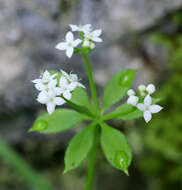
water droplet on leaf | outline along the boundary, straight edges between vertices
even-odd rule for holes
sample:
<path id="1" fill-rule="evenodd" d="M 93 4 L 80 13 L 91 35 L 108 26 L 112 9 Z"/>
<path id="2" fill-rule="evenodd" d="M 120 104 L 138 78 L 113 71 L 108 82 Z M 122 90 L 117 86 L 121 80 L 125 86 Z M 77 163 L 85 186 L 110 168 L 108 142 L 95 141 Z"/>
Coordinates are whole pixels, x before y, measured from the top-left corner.
<path id="1" fill-rule="evenodd" d="M 117 152 L 116 152 L 114 160 L 114 162 L 118 168 L 122 170 L 128 175 L 128 164 L 129 166 L 128 160 L 129 162 L 127 154 L 123 151 L 119 151 Z"/>
<path id="2" fill-rule="evenodd" d="M 48 125 L 48 122 L 43 120 L 39 120 L 35 122 L 33 128 L 29 131 L 42 131 L 46 129 Z"/>

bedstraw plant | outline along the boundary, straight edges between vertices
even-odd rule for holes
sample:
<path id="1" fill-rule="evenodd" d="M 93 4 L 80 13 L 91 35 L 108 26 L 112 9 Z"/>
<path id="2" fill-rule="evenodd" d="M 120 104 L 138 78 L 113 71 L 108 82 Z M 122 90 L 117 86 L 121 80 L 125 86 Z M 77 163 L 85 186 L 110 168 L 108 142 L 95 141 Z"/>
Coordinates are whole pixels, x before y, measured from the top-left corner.
<path id="1" fill-rule="evenodd" d="M 108 120 L 129 120 L 144 117 L 144 119 L 147 123 L 152 119 L 152 115 L 161 111 L 162 107 L 156 104 L 159 99 L 152 98 L 152 94 L 156 91 L 154 84 L 144 85 L 139 85 L 137 94 L 133 89 L 130 89 L 133 82 L 136 70 L 130 69 L 120 71 L 113 75 L 104 89 L 102 104 L 99 103 L 88 54 L 92 52 L 96 45 L 94 44 L 102 42 L 101 36 L 102 30 L 98 29 L 93 31 L 91 24 L 83 25 L 73 25 L 69 24 L 71 31 L 67 32 L 64 43 L 62 42 L 56 45 L 56 49 L 65 51 L 67 57 L 71 58 L 73 54 L 79 54 L 83 56 L 87 72 L 91 95 L 91 101 L 86 91 L 86 87 L 81 83 L 76 74 L 66 72 L 62 70 L 58 71 L 47 71 L 42 72 L 40 78 L 33 80 L 35 87 L 39 92 L 37 99 L 38 102 L 46 105 L 48 113 L 38 117 L 30 131 L 34 131 L 47 134 L 52 133 L 58 133 L 72 128 L 85 121 L 89 121 L 91 123 L 82 129 L 79 133 L 75 135 L 69 144 L 65 154 L 65 173 L 78 167 L 87 156 L 89 157 L 88 166 L 88 170 L 86 186 L 85 190 L 90 190 L 92 189 L 98 145 L 100 139 L 102 149 L 108 162 L 115 168 L 122 171 L 127 175 L 129 175 L 128 170 L 132 160 L 132 155 L 130 147 L 124 134 L 120 131 L 111 127 L 107 123 Z M 110 108 L 121 100 L 125 95 L 129 96 L 126 103 L 121 104 L 113 110 Z M 56 106 L 60 106 L 66 103 L 73 109 L 64 108 L 56 109 Z M 78 34 L 76 39 L 74 36 L 76 32 Z"/>

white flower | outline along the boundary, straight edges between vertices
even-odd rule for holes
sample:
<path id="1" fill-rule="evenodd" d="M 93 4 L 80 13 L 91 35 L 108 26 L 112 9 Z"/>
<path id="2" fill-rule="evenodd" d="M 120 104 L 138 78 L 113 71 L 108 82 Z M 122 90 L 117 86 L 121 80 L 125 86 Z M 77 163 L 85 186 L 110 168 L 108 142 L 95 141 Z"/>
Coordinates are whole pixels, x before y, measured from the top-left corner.
<path id="1" fill-rule="evenodd" d="M 75 86 L 68 82 L 68 80 L 63 74 L 60 79 L 60 85 L 59 83 L 60 87 L 60 88 L 62 92 L 63 97 L 67 99 L 68 100 L 70 100 L 72 96 L 71 91 L 74 90 Z"/>
<path id="2" fill-rule="evenodd" d="M 133 89 L 129 89 L 127 93 L 128 96 L 135 96 L 135 91 Z"/>
<path id="3" fill-rule="evenodd" d="M 60 97 L 56 97 L 56 94 L 52 91 L 43 91 L 39 93 L 37 100 L 39 102 L 42 104 L 46 104 L 48 113 L 51 114 L 54 112 L 56 105 L 62 105 L 66 102 L 65 101 L 64 99 Z"/>
<path id="4" fill-rule="evenodd" d="M 91 31 L 92 29 L 91 28 L 91 24 L 81 25 L 75 25 L 69 24 L 70 27 L 73 32 L 77 31 L 86 33 Z"/>
<path id="5" fill-rule="evenodd" d="M 63 75 L 64 76 L 65 76 L 73 90 L 78 86 L 84 88 L 85 88 L 85 86 L 79 82 L 78 76 L 75 74 L 69 73 L 71 74 L 67 74 L 65 71 L 61 70 L 61 72 Z"/>
<path id="6" fill-rule="evenodd" d="M 154 93 L 156 89 L 154 85 L 153 84 L 149 84 L 146 89 L 146 90 L 149 94 L 153 94 Z"/>
<path id="7" fill-rule="evenodd" d="M 102 34 L 102 30 L 100 29 L 96 30 L 90 32 L 86 32 L 84 35 L 85 38 L 89 40 L 91 40 L 95 42 L 102 42 L 102 40 L 99 36 Z"/>
<path id="8" fill-rule="evenodd" d="M 72 56 L 74 52 L 74 48 L 78 46 L 81 42 L 81 40 L 79 39 L 74 40 L 74 37 L 72 32 L 68 32 L 66 35 L 66 41 L 64 42 L 59 43 L 56 47 L 56 49 L 62 50 L 66 50 L 66 54 L 70 59 L 71 57 Z"/>
<path id="9" fill-rule="evenodd" d="M 55 87 L 57 83 L 57 79 L 53 79 L 58 75 L 56 74 L 51 75 L 47 70 L 46 70 L 41 77 L 41 78 L 33 80 L 32 82 L 36 84 L 35 85 L 36 89 L 40 91 L 45 90 L 47 90 Z"/>
<path id="10" fill-rule="evenodd" d="M 139 103 L 137 106 L 138 109 L 144 112 L 143 117 L 144 115 L 144 118 L 147 123 L 152 119 L 152 115 L 153 113 L 157 113 L 161 111 L 163 108 L 161 106 L 157 105 L 156 104 L 152 105 L 152 97 L 151 99 L 150 95 L 147 95 L 144 100 L 144 103 L 142 104 L 143 103 Z"/>
<path id="11" fill-rule="evenodd" d="M 129 97 L 127 101 L 127 105 L 128 104 L 135 106 L 137 105 L 139 98 L 136 96 L 133 95 L 129 96 Z"/>

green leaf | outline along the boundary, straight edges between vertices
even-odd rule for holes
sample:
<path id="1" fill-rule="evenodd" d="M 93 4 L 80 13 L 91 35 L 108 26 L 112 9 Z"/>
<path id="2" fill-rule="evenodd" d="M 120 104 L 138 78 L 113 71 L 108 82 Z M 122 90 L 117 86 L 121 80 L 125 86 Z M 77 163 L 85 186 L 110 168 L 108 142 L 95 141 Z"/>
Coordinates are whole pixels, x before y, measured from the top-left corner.
<path id="1" fill-rule="evenodd" d="M 125 120 L 132 120 L 137 119 L 141 117 L 143 117 L 143 112 L 137 109 L 134 109 L 136 110 L 132 112 L 127 114 L 128 115 L 122 115 L 117 117 L 116 119 Z"/>
<path id="2" fill-rule="evenodd" d="M 46 114 L 40 116 L 35 122 L 33 126 L 29 131 L 37 131 L 43 133 L 57 133 L 71 128 L 85 120 L 87 120 L 89 119 L 85 116 L 75 111 L 68 109 L 56 109 L 53 114 L 50 115 L 46 113 Z"/>
<path id="3" fill-rule="evenodd" d="M 106 86 L 104 90 L 103 105 L 103 111 L 106 111 L 109 107 L 117 102 L 123 97 L 124 97 L 127 92 L 132 84 L 133 79 L 134 81 L 134 76 L 136 71 L 131 69 L 129 69 L 117 73 L 113 76 L 112 77 Z"/>
<path id="4" fill-rule="evenodd" d="M 69 145 L 66 151 L 65 158 L 65 169 L 64 173 L 65 173 L 73 169 L 77 168 L 86 157 L 88 154 L 93 145 L 94 139 L 94 131 L 96 126 L 93 124 L 91 124 L 91 125 L 85 128 L 80 132 L 76 135 L 75 135 L 69 144 Z"/>
<path id="5" fill-rule="evenodd" d="M 86 108 L 90 111 L 92 109 L 92 105 L 90 103 L 89 98 L 85 90 L 86 89 L 80 88 L 82 87 L 78 87 L 72 92 L 72 96 L 71 101 L 72 102 L 81 106 L 87 107 Z"/>
<path id="6" fill-rule="evenodd" d="M 138 109 L 135 107 L 126 103 L 124 104 L 122 104 L 115 109 L 114 111 L 103 116 L 103 120 L 117 119 L 122 120 L 130 120 L 137 119 L 141 117 L 143 117 L 143 112 Z M 154 104 L 158 102 L 159 102 L 160 99 L 154 98 L 152 98 L 152 103 Z"/>
<path id="7" fill-rule="evenodd" d="M 124 135 L 119 131 L 108 126 L 107 124 L 103 123 L 100 125 L 102 126 L 101 141 L 101 145 L 105 155 L 110 164 L 114 167 L 125 172 L 128 176 L 128 168 L 130 164 L 132 159 L 132 155 L 130 147 Z"/>

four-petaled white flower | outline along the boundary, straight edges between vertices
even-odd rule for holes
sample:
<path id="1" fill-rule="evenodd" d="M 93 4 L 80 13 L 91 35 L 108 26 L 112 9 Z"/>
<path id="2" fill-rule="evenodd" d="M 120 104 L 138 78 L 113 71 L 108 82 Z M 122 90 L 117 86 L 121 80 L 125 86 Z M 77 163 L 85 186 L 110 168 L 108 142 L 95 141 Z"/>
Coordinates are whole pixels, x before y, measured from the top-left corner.
<path id="1" fill-rule="evenodd" d="M 74 52 L 74 48 L 78 46 L 81 42 L 81 40 L 79 39 L 74 40 L 74 37 L 72 32 L 68 32 L 66 35 L 66 41 L 64 42 L 59 43 L 56 47 L 56 49 L 62 50 L 66 50 L 66 54 L 70 59 L 71 57 L 72 56 Z"/>
<path id="2" fill-rule="evenodd" d="M 69 24 L 70 27 L 73 32 L 78 31 L 78 32 L 82 32 L 86 33 L 91 31 L 92 29 L 91 28 L 91 24 L 81 25 L 77 25 Z"/>
<path id="3" fill-rule="evenodd" d="M 137 106 L 138 109 L 144 112 L 143 117 L 144 115 L 144 118 L 147 123 L 152 119 L 152 115 L 153 113 L 157 113 L 161 111 L 163 108 L 161 106 L 154 104 L 152 106 L 152 99 L 150 95 L 147 95 L 144 100 L 144 103 L 139 103 Z"/>
<path id="4" fill-rule="evenodd" d="M 39 93 L 37 100 L 39 102 L 42 104 L 46 104 L 48 113 L 51 114 L 54 112 L 56 105 L 62 105 L 66 102 L 65 101 L 63 98 L 59 97 L 57 97 L 55 93 L 53 92 L 55 91 L 43 91 Z"/>
<path id="5" fill-rule="evenodd" d="M 84 35 L 85 38 L 90 40 L 94 42 L 102 42 L 102 38 L 101 40 L 100 35 L 102 34 L 102 30 L 100 29 L 98 29 L 90 32 L 86 32 Z"/>
<path id="6" fill-rule="evenodd" d="M 58 75 L 56 74 L 51 75 L 47 70 L 42 74 L 41 78 L 33 80 L 32 82 L 36 84 L 35 85 L 36 89 L 40 91 L 44 90 L 48 90 L 49 89 L 54 88 L 57 82 L 56 78 L 55 80 L 54 78 Z"/>

